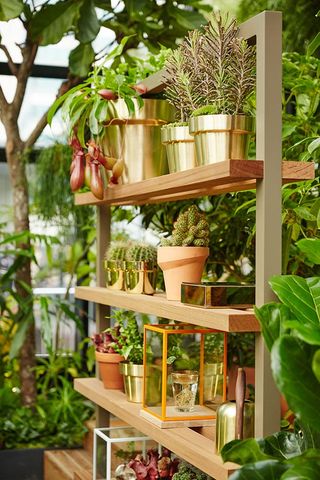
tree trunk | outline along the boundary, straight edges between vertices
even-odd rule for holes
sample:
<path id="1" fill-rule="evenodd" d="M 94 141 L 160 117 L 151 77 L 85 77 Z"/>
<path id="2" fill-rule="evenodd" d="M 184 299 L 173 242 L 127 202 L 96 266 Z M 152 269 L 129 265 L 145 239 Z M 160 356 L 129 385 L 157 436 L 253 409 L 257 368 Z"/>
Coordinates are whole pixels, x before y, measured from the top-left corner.
<path id="1" fill-rule="evenodd" d="M 31 268 L 31 262 L 29 257 L 24 257 L 21 267 L 16 271 L 16 289 L 22 301 L 31 301 L 28 305 L 29 322 L 30 324 L 20 352 L 20 370 L 21 394 L 22 404 L 30 406 L 36 402 L 36 385 L 34 369 L 35 365 L 35 327 L 33 313 L 33 305 L 32 298 L 20 282 L 24 283 L 32 289 Z M 6 148 L 6 156 L 8 164 L 11 183 L 13 194 L 14 228 L 16 233 L 26 231 L 30 232 L 29 219 L 29 209 L 28 186 L 26 175 L 25 163 L 22 157 L 22 144 L 18 133 L 12 131 L 13 135 L 7 137 Z M 23 242 L 18 242 L 16 247 L 30 250 L 30 239 L 27 239 Z"/>

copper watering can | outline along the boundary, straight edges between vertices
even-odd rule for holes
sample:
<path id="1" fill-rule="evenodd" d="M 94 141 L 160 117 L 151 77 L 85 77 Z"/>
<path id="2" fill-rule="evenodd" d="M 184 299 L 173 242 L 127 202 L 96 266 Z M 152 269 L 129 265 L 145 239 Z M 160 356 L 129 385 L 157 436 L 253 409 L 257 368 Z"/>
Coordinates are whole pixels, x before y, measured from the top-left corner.
<path id="1" fill-rule="evenodd" d="M 249 438 L 254 436 L 254 403 L 249 401 L 245 400 L 246 382 L 246 375 L 243 368 L 239 368 L 238 373 L 235 392 L 236 400 L 226 402 L 220 405 L 217 410 L 216 423 L 216 453 L 219 454 L 223 446 L 227 443 L 235 439 Z"/>

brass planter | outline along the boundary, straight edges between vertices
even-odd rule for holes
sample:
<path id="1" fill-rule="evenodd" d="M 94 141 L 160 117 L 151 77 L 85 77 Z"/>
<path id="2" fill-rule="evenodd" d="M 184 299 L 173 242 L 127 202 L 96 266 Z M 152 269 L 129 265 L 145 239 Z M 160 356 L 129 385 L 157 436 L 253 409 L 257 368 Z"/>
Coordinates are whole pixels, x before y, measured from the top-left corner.
<path id="1" fill-rule="evenodd" d="M 161 139 L 164 146 L 165 144 L 170 174 L 171 173 L 187 170 L 193 168 L 197 165 L 195 150 L 195 145 L 194 138 L 190 135 L 188 126 L 167 126 L 161 128 Z"/>
<path id="2" fill-rule="evenodd" d="M 151 262 L 133 261 L 126 261 L 125 280 L 125 290 L 129 293 L 134 293 L 152 295 L 155 293 L 156 287 L 157 269 L 157 265 Z"/>
<path id="3" fill-rule="evenodd" d="M 124 281 L 125 269 L 125 265 L 123 261 L 111 261 L 109 260 L 104 262 L 105 269 L 106 273 L 106 284 L 107 288 L 115 290 L 124 290 Z"/>
<path id="4" fill-rule="evenodd" d="M 122 178 L 123 183 L 132 183 L 168 173 L 168 165 L 165 150 L 161 143 L 161 126 L 169 122 L 173 121 L 175 112 L 173 107 L 168 104 L 165 100 L 155 99 L 144 99 L 144 105 L 140 110 L 135 100 L 135 113 L 128 118 L 128 113 L 124 100 L 118 100 L 114 102 L 114 118 L 110 120 L 106 123 L 102 147 L 105 154 L 118 158 L 122 158 L 126 164 Z"/>
<path id="5" fill-rule="evenodd" d="M 190 134 L 195 137 L 196 153 L 199 165 L 206 165 L 232 159 L 247 159 L 250 137 L 253 132 L 253 127 L 254 121 L 253 117 L 242 115 L 203 115 L 196 117 L 191 117 L 189 126 Z"/>
<path id="6" fill-rule="evenodd" d="M 217 410 L 216 425 L 216 453 L 219 453 L 225 444 L 235 439 L 236 417 L 236 401 L 229 401 L 220 405 Z M 246 400 L 244 407 L 243 434 L 243 439 L 254 437 L 254 403 Z"/>
<path id="7" fill-rule="evenodd" d="M 143 365 L 132 364 L 125 362 L 120 362 L 120 371 L 123 375 L 124 381 L 124 388 L 128 401 L 135 403 L 142 403 L 143 393 Z"/>

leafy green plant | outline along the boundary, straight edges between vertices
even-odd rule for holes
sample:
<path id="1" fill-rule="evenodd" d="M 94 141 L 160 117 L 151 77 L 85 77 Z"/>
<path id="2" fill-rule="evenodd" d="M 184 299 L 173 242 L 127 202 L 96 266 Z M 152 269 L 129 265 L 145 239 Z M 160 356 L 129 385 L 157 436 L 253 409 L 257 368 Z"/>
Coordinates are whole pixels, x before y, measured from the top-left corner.
<path id="1" fill-rule="evenodd" d="M 271 478 L 279 479 L 300 478 L 317 479 L 320 462 L 320 422 L 318 416 L 318 400 L 320 393 L 320 370 L 319 365 L 320 347 L 320 299 L 319 295 L 320 277 L 303 278 L 292 275 L 273 277 L 269 283 L 282 303 L 272 302 L 254 310 L 260 322 L 266 344 L 271 353 L 271 365 L 274 378 L 279 389 L 286 399 L 289 406 L 295 414 L 298 421 L 295 432 L 280 432 L 261 440 L 251 439 L 231 442 L 224 447 L 221 453 L 224 460 L 234 461 L 245 466 L 230 477 L 234 480 L 246 478 L 249 472 L 252 479 Z M 317 254 L 320 254 L 319 242 L 309 239 L 303 243 L 303 249 L 314 257 L 313 247 L 319 248 Z"/>
<path id="2" fill-rule="evenodd" d="M 211 477 L 192 465 L 184 461 L 180 461 L 178 468 L 178 471 L 173 475 L 172 480 L 211 480 Z"/>
<path id="3" fill-rule="evenodd" d="M 99 334 L 95 334 L 92 338 L 94 344 L 97 351 L 104 353 L 118 353 L 124 356 L 125 360 L 135 364 L 143 364 L 143 335 L 140 331 L 138 323 L 134 312 L 118 309 L 120 310 L 114 310 L 112 316 L 108 317 L 115 322 L 113 326 L 108 328 Z"/>

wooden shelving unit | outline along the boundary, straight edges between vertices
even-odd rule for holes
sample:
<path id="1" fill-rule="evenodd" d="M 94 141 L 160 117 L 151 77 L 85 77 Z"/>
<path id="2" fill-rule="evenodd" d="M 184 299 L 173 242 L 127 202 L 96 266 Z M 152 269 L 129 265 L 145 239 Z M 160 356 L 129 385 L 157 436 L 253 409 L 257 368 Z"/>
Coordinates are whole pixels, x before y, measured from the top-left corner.
<path id="1" fill-rule="evenodd" d="M 275 299 L 268 284 L 270 277 L 281 272 L 281 184 L 314 178 L 314 167 L 312 163 L 281 161 L 281 16 L 281 12 L 263 12 L 240 26 L 239 35 L 247 39 L 254 39 L 257 49 L 256 155 L 259 160 L 232 160 L 195 168 L 191 170 L 159 177 L 132 184 L 115 186 L 106 190 L 102 201 L 98 200 L 90 193 L 77 194 L 75 200 L 77 205 L 96 205 L 98 214 L 97 233 L 97 287 L 76 287 L 76 297 L 96 303 L 97 332 L 105 328 L 105 316 L 110 305 L 132 310 L 229 332 L 256 332 L 256 344 L 255 435 L 259 437 L 280 429 L 280 402 L 279 395 L 272 379 L 269 356 L 259 331 L 259 326 L 252 310 L 218 309 L 207 310 L 183 305 L 177 302 L 168 302 L 161 294 L 151 297 L 107 290 L 104 286 L 103 257 L 109 238 L 110 205 L 124 205 L 154 203 L 252 189 L 256 188 L 256 304 L 260 306 Z M 107 420 L 102 415 L 109 411 L 150 436 L 180 456 L 218 480 L 225 480 L 237 466 L 233 464 L 223 464 L 220 457 L 214 454 L 214 433 L 211 427 L 197 432 L 189 428 L 161 429 L 139 416 L 140 406 L 127 402 L 122 392 L 105 390 L 98 379 L 76 379 L 75 389 L 100 406 L 98 422 Z M 163 73 L 159 73 L 145 80 L 149 92 L 156 93 L 162 90 Z"/>
<path id="2" fill-rule="evenodd" d="M 161 176 L 131 184 L 116 186 L 105 191 L 103 200 L 99 200 L 91 193 L 76 194 L 74 202 L 78 205 L 99 205 L 103 204 L 124 205 L 151 203 L 157 203 L 167 201 L 174 201 L 187 198 L 193 198 L 205 195 L 216 195 L 224 193 L 252 189 L 256 188 L 256 180 L 263 178 L 263 162 L 256 160 L 229 160 L 229 161 L 198 167 L 191 170 Z M 282 178 L 284 183 L 304 180 L 314 178 L 314 168 L 313 163 L 285 161 L 282 164 Z"/>
<path id="3" fill-rule="evenodd" d="M 152 296 L 135 294 L 128 294 L 125 292 L 113 290 L 101 287 L 76 287 L 75 294 L 76 298 L 85 300 L 104 305 L 110 305 L 151 315 L 155 315 L 169 319 L 206 327 L 228 332 L 256 332 L 260 331 L 260 327 L 252 309 L 245 310 L 220 308 L 212 309 L 205 309 L 182 304 L 179 302 L 167 301 L 164 294 L 157 294 Z"/>
<path id="4" fill-rule="evenodd" d="M 151 437 L 162 445 L 173 451 L 178 455 L 213 477 L 225 480 L 238 466 L 230 462 L 223 464 L 220 456 L 214 454 L 214 427 L 202 427 L 201 433 L 189 428 L 160 429 L 140 416 L 140 405 L 127 402 L 125 396 L 122 392 L 115 390 L 108 390 L 104 389 L 102 382 L 95 378 L 75 379 L 75 389 L 80 393 L 104 409 Z"/>

